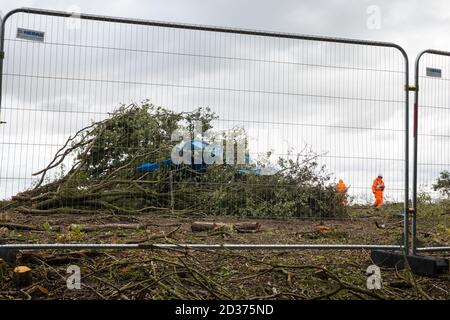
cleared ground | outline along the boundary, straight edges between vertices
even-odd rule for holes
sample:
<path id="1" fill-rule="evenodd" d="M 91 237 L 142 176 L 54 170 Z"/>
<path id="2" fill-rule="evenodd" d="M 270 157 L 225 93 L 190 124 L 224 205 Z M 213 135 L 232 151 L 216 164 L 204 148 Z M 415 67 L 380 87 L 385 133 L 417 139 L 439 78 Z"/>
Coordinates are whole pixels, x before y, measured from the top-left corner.
<path id="1" fill-rule="evenodd" d="M 97 251 L 89 250 L 69 251 L 19 251 L 17 265 L 25 265 L 31 268 L 33 273 L 33 284 L 24 288 L 17 288 L 12 282 L 12 265 L 8 265 L 7 271 L 0 283 L 0 299 L 278 299 L 450 299 L 450 276 L 446 274 L 433 278 L 414 276 L 407 270 L 382 270 L 382 290 L 367 290 L 367 267 L 372 264 L 369 251 L 328 251 L 312 250 L 277 251 L 257 250 L 237 251 L 181 250 L 137 250 L 117 251 L 111 250 Z M 64 215 L 51 215 L 39 216 L 14 212 L 4 213 L 0 220 L 0 240 L 9 243 L 68 243 L 72 242 L 101 243 L 317 243 L 401 244 L 402 217 L 390 213 L 385 229 L 377 228 L 375 221 L 380 225 L 385 217 L 383 211 L 359 210 L 352 219 L 330 220 L 314 220 L 286 219 L 282 220 L 233 218 L 229 217 L 164 216 L 156 215 L 122 216 L 103 214 L 86 216 Z M 203 232 L 191 232 L 192 221 L 211 221 L 231 223 L 251 221 L 261 223 L 261 231 L 253 233 L 242 233 L 225 228 Z M 448 235 L 439 231 L 438 222 L 429 220 L 426 225 L 422 224 L 419 236 L 426 245 L 448 244 Z M 70 264 L 81 267 L 81 290 L 71 290 L 67 288 L 67 268 Z"/>

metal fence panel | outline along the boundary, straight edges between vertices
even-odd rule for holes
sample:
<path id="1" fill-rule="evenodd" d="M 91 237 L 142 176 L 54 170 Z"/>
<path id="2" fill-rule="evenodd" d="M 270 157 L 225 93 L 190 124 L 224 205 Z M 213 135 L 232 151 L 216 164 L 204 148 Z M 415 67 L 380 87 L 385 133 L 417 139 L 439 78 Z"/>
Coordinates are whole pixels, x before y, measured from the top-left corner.
<path id="1" fill-rule="evenodd" d="M 71 135 L 95 121 L 105 120 L 122 104 L 139 103 L 147 99 L 153 104 L 178 112 L 192 111 L 199 107 L 209 107 L 217 117 L 212 123 L 215 129 L 227 132 L 240 128 L 246 135 L 249 160 L 259 160 L 279 172 L 279 159 L 295 161 L 299 155 L 304 160 L 309 149 L 316 153 L 317 171 L 323 166 L 330 177 L 319 189 L 319 198 L 328 208 L 322 210 L 318 201 L 309 203 L 307 209 L 287 205 L 285 211 L 271 204 L 275 190 L 298 190 L 298 181 L 282 185 L 256 184 L 258 199 L 244 191 L 251 181 L 244 179 L 200 182 L 211 192 L 234 185 L 237 191 L 216 213 L 229 213 L 230 207 L 242 215 L 317 217 L 322 218 L 334 217 L 341 204 L 330 198 L 325 188 L 332 188 L 341 177 L 349 187 L 349 202 L 359 215 L 367 215 L 373 200 L 371 187 L 373 179 L 381 172 L 386 183 L 385 200 L 390 215 L 403 211 L 407 220 L 408 154 L 408 62 L 405 52 L 394 44 L 198 26 L 84 15 L 73 18 L 68 13 L 21 9 L 7 16 L 4 31 L 4 53 L 0 120 L 7 122 L 0 126 L 0 199 L 7 199 L 39 182 L 41 177 L 32 175 L 46 167 Z M 182 206 L 191 196 L 172 193 L 172 198 L 164 201 L 164 206 Z M 54 181 L 64 174 L 59 166 L 47 172 L 48 182 Z M 66 169 L 71 167 L 75 157 L 67 157 L 63 163 Z M 181 182 L 176 181 L 169 188 L 187 187 Z M 249 203 L 263 203 L 256 211 Z M 38 32 L 30 35 L 22 30 Z"/>
<path id="2" fill-rule="evenodd" d="M 413 251 L 448 251 L 448 237 L 449 219 L 445 217 L 450 213 L 450 205 L 448 201 L 450 186 L 450 178 L 445 176 L 450 170 L 450 128 L 448 124 L 450 117 L 450 91 L 449 87 L 450 75 L 450 53 L 436 50 L 425 50 L 418 55 L 415 66 L 415 81 L 416 85 L 415 100 L 414 152 L 413 204 L 416 212 L 412 227 L 413 237 Z M 443 238 L 426 239 L 431 234 L 441 235 Z M 425 248 L 423 241 L 429 246 Z"/>

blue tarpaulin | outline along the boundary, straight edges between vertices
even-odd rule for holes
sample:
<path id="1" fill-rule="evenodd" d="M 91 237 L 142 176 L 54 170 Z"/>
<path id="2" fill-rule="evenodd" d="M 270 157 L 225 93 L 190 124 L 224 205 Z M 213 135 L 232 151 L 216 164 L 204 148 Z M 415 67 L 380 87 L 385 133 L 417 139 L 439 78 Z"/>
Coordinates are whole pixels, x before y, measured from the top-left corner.
<path id="1" fill-rule="evenodd" d="M 212 146 L 206 142 L 201 140 L 197 140 L 193 140 L 188 142 L 183 142 L 179 143 L 176 147 L 177 152 L 181 154 L 183 150 L 209 150 L 213 156 L 217 154 L 223 153 L 223 149 L 216 146 Z M 160 169 L 165 166 L 169 167 L 173 165 L 172 159 L 168 159 L 158 163 L 144 163 L 138 166 L 136 169 L 139 173 L 156 171 Z M 262 174 L 261 167 L 251 167 L 249 168 L 244 168 L 237 171 L 238 173 L 243 174 L 249 174 L 260 175 Z M 195 170 L 200 170 L 206 168 L 208 165 L 204 162 L 200 164 L 191 163 L 191 168 Z M 190 143 L 190 146 L 185 145 Z M 246 161 L 249 161 L 248 156 Z"/>
<path id="2" fill-rule="evenodd" d="M 160 163 L 146 163 L 142 164 L 136 168 L 138 173 L 139 172 L 142 173 L 142 172 L 146 172 L 159 170 L 162 166 L 171 166 L 172 164 L 172 160 L 168 159 L 166 160 L 164 160 Z"/>
<path id="3" fill-rule="evenodd" d="M 221 153 L 224 150 L 215 146 L 211 147 L 207 142 L 200 140 L 195 139 L 188 142 L 182 142 L 175 146 L 176 151 L 180 153 L 184 150 L 188 149 L 189 150 L 198 150 L 198 151 L 210 149 L 212 155 Z M 145 163 L 140 165 L 136 168 L 137 172 L 149 172 L 159 170 L 163 166 L 169 166 L 173 165 L 172 160 L 168 159 L 158 163 Z M 207 167 L 207 164 L 203 163 L 199 164 L 194 164 L 194 163 L 190 166 L 195 170 L 199 170 Z"/>

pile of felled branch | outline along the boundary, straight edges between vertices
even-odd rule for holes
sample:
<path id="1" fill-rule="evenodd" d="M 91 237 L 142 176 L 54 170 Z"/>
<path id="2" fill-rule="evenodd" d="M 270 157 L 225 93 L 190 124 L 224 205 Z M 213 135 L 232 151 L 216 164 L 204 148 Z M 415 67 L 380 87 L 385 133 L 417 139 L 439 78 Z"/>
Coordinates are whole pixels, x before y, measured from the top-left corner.
<path id="1" fill-rule="evenodd" d="M 328 216 L 343 213 L 333 185 L 328 182 L 330 178 L 318 164 L 317 155 L 309 150 L 295 160 L 278 159 L 279 172 L 270 176 L 262 176 L 251 174 L 241 175 L 238 166 L 217 165 L 195 170 L 191 165 L 163 166 L 158 170 L 149 172 L 139 172 L 135 169 L 143 163 L 162 163 L 170 157 L 174 142 L 170 139 L 173 132 L 181 127 L 190 133 L 196 123 L 201 121 L 203 130 L 212 129 L 212 123 L 217 117 L 206 108 L 187 113 L 177 113 L 145 102 L 141 105 L 123 106 L 111 114 L 108 118 L 85 127 L 69 137 L 47 166 L 34 174 L 38 179 L 33 188 L 15 195 L 0 211 L 13 210 L 24 213 L 53 214 L 58 213 L 89 214 L 101 212 L 116 214 L 131 214 L 152 212 L 181 213 L 193 213 L 205 215 L 298 216 L 305 215 Z M 65 168 L 70 168 L 67 172 L 60 173 Z"/>

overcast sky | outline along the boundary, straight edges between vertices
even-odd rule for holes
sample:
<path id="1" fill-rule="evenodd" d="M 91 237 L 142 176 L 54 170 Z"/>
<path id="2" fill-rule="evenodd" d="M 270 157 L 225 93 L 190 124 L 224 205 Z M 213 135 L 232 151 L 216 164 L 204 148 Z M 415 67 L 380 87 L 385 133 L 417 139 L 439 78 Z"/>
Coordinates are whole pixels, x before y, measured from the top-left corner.
<path id="1" fill-rule="evenodd" d="M 421 48 L 434 48 L 449 49 L 448 34 L 450 27 L 450 2 L 440 0 L 430 0 L 426 1 L 416 0 L 403 1 L 399 0 L 370 1 L 360 0 L 313 0 L 309 1 L 281 0 L 135 0 L 109 1 L 89 0 L 75 1 L 53 0 L 20 0 L 10 1 L 0 0 L 0 7 L 3 13 L 22 6 L 72 11 L 76 8 L 80 8 L 81 12 L 97 14 L 179 22 L 214 25 L 308 34 L 395 42 L 406 48 L 412 61 Z M 369 6 L 378 6 L 380 10 L 380 21 L 379 28 L 368 29 L 367 23 L 374 11 L 368 10 Z"/>
<path id="2" fill-rule="evenodd" d="M 243 126 L 256 141 L 253 149 L 257 152 L 278 148 L 276 154 L 285 155 L 290 148 L 299 151 L 304 143 L 310 144 L 315 151 L 328 153 L 323 161 L 337 177 L 343 177 L 355 192 L 371 197 L 370 182 L 379 171 L 384 172 L 392 201 L 402 199 L 403 174 L 402 169 L 403 150 L 402 141 L 403 121 L 401 55 L 389 49 L 369 49 L 287 41 L 263 40 L 230 36 L 199 35 L 188 31 L 166 33 L 157 30 L 150 35 L 146 29 L 119 27 L 98 29 L 101 37 L 89 38 L 93 33 L 82 26 L 79 33 L 49 27 L 48 20 L 22 19 L 18 17 L 7 31 L 7 56 L 5 60 L 4 107 L 3 119 L 8 121 L 2 132 L 0 177 L 15 177 L 21 183 L 11 184 L 12 179 L 0 180 L 0 196 L 16 192 L 28 184 L 32 172 L 42 168 L 58 145 L 88 122 L 100 118 L 116 104 L 130 99 L 151 98 L 152 102 L 180 110 L 208 105 L 222 117 L 220 128 L 227 129 L 234 125 Z M 21 6 L 134 18 L 316 35 L 384 41 L 397 43 L 407 51 L 412 65 L 416 54 L 424 48 L 450 49 L 448 34 L 450 27 L 450 4 L 443 1 L 244 1 L 193 0 L 135 1 L 13 1 L 0 0 L 0 9 L 3 13 Z M 17 26 L 46 31 L 47 46 L 14 40 Z M 441 167 L 426 167 L 426 182 L 435 178 Z M 125 52 L 114 50 L 97 50 L 91 46 L 127 48 Z M 83 114 L 79 106 L 89 106 L 95 115 Z M 444 163 L 449 160 L 447 151 L 438 161 Z M 433 67 L 449 66 L 443 61 L 434 63 Z M 57 46 L 52 43 L 64 42 L 71 46 Z M 447 96 L 438 102 L 449 105 Z M 160 85 L 155 90 L 149 83 Z M 312 65 L 327 65 L 323 69 Z M 207 86 L 221 89 L 206 90 Z M 302 113 L 295 111 L 300 104 Z M 446 136 L 447 128 L 439 134 Z M 52 110 L 44 113 L 33 110 Z M 426 156 L 433 156 L 432 148 Z M 211 56 L 224 56 L 218 60 Z M 433 161 L 425 157 L 422 162 Z M 197 57 L 198 53 L 209 57 Z M 181 44 L 187 38 L 188 44 Z M 79 79 L 74 81 L 64 77 Z"/>

